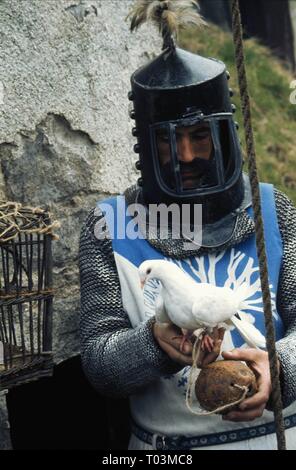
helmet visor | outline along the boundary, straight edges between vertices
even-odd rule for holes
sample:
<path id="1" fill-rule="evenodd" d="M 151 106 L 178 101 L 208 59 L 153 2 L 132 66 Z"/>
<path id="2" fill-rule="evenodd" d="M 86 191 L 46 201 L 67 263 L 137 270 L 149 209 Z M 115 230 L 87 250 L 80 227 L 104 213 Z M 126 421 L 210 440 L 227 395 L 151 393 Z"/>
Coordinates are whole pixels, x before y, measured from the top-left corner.
<path id="1" fill-rule="evenodd" d="M 222 115 L 208 118 L 161 123 L 153 127 L 152 132 L 154 143 L 154 157 L 157 173 L 162 185 L 169 191 L 181 194 L 196 192 L 203 193 L 222 186 L 234 173 L 235 165 L 233 153 L 234 147 L 233 123 L 229 116 Z"/>

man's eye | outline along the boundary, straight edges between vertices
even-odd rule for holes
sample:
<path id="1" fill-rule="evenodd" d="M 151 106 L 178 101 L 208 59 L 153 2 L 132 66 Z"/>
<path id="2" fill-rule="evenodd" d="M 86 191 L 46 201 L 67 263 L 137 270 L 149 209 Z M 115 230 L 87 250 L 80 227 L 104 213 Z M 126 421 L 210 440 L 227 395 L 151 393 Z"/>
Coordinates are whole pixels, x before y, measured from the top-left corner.
<path id="1" fill-rule="evenodd" d="M 203 140 L 209 138 L 209 132 L 205 131 L 206 132 L 200 132 L 192 134 L 192 138 L 195 140 Z"/>

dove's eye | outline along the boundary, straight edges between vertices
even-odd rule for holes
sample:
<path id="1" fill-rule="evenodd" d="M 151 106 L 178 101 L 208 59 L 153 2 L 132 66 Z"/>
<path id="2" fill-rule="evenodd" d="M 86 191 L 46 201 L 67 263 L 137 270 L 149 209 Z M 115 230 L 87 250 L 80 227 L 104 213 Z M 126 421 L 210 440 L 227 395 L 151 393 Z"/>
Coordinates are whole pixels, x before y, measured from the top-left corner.
<path id="1" fill-rule="evenodd" d="M 151 273 L 151 269 L 150 268 L 146 270 L 148 271 L 145 273 L 150 274 Z"/>

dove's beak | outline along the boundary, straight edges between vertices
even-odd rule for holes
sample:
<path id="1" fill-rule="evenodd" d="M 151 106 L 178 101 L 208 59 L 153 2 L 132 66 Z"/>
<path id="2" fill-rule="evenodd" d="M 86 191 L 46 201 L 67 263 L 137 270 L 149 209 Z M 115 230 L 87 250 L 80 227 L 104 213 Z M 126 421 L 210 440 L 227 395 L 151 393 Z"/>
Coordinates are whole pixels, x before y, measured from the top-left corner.
<path id="1" fill-rule="evenodd" d="M 145 282 L 144 280 L 140 280 L 141 288 L 142 290 L 144 288 Z"/>

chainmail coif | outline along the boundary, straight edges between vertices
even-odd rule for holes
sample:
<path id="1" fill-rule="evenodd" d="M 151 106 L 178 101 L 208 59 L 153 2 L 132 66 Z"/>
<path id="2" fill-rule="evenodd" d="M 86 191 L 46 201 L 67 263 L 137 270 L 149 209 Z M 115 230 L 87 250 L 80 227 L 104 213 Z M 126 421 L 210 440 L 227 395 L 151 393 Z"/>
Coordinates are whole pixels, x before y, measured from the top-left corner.
<path id="1" fill-rule="evenodd" d="M 81 352 L 83 368 L 89 380 L 100 393 L 110 396 L 124 397 L 134 393 L 164 375 L 174 373 L 183 368 L 171 360 L 161 349 L 155 341 L 152 332 L 152 318 L 133 329 L 122 304 L 120 284 L 110 239 L 98 240 L 94 234 L 94 226 L 103 216 L 91 209 L 81 231 L 79 260 L 81 287 L 81 316 L 80 320 Z M 275 190 L 275 199 L 279 226 L 283 242 L 283 261 L 280 275 L 277 304 L 285 329 L 285 337 L 277 342 L 277 349 L 282 368 L 282 387 L 284 408 L 296 399 L 296 210 L 291 201 L 281 191 Z M 204 248 L 194 251 L 183 250 L 178 240 L 161 240 L 155 239 L 148 241 L 165 255 L 180 259 L 211 251 Z M 230 241 L 227 245 L 219 247 L 219 251 L 224 250 L 241 242 L 254 233 L 254 223 L 245 211 L 239 214 L 237 226 Z M 124 193 L 128 203 L 134 202 L 136 195 L 136 188 L 132 187 Z"/>

